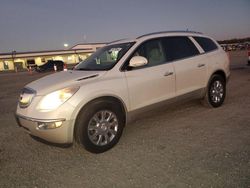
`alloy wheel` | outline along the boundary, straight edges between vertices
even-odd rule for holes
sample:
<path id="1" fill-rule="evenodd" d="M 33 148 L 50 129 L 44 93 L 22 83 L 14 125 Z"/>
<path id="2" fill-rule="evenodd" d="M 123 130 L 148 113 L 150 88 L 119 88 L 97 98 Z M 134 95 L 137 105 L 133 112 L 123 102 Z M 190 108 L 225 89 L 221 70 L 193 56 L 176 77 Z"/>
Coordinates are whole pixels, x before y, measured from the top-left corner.
<path id="1" fill-rule="evenodd" d="M 103 110 L 94 114 L 92 118 L 90 120 L 88 126 L 88 136 L 91 142 L 96 145 L 99 146 L 103 146 L 108 144 L 114 139 L 117 134 L 118 128 L 118 123 L 117 116 L 112 112 L 108 110 Z"/>

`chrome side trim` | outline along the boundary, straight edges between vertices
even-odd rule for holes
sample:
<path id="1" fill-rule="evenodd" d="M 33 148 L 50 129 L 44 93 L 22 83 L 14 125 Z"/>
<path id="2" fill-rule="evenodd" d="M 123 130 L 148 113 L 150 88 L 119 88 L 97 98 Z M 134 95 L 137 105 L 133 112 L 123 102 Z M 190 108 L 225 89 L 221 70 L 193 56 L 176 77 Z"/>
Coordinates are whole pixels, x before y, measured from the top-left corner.
<path id="1" fill-rule="evenodd" d="M 205 94 L 206 88 L 203 88 L 196 90 L 189 93 L 185 94 L 169 99 L 165 100 L 161 102 L 157 103 L 138 109 L 128 112 L 128 116 L 127 118 L 128 122 L 126 123 L 129 123 L 137 119 L 138 116 L 141 115 L 144 117 L 144 115 L 142 114 L 148 115 L 149 112 L 153 110 L 158 110 L 163 108 L 161 107 L 165 107 L 170 105 L 174 103 L 176 106 L 176 103 L 179 104 L 192 99 L 199 99 L 203 98 Z"/>

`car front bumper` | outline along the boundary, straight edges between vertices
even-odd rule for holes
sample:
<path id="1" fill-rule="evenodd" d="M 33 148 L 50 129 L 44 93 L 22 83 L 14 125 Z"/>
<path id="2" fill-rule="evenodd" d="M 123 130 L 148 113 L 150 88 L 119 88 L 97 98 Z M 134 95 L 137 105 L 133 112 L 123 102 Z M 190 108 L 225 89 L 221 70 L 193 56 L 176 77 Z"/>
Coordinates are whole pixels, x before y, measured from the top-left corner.
<path id="1" fill-rule="evenodd" d="M 57 119 L 37 119 L 24 116 L 20 115 L 21 114 L 16 114 L 15 117 L 17 122 L 19 126 L 24 128 L 28 133 L 34 136 L 36 136 L 50 142 L 55 143 L 64 144 L 68 143 L 72 143 L 73 141 L 72 135 L 73 135 L 71 127 L 72 123 L 73 123 L 72 120 L 67 120 L 63 118 Z M 51 128 L 41 127 L 44 125 L 55 125 L 53 124 L 61 125 L 58 127 Z"/>

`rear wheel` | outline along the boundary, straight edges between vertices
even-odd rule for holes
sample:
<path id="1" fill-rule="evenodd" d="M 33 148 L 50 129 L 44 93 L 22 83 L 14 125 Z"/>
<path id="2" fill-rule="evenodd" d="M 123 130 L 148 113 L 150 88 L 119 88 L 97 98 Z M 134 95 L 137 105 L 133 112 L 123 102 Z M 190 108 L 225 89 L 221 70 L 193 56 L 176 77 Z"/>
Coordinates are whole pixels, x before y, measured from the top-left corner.
<path id="1" fill-rule="evenodd" d="M 114 146 L 119 140 L 122 134 L 123 129 L 125 122 L 124 115 L 122 111 L 118 105 L 111 101 L 98 100 L 91 103 L 82 109 L 76 121 L 75 136 L 76 141 L 81 144 L 89 151 L 95 153 L 99 153 L 104 152 L 108 150 Z"/>
<path id="2" fill-rule="evenodd" d="M 226 83 L 224 78 L 220 75 L 214 74 L 216 75 L 212 75 L 212 76 L 209 83 L 207 87 L 206 94 L 203 101 L 206 106 L 213 107 L 218 107 L 222 105 L 225 99 L 226 93 Z"/>

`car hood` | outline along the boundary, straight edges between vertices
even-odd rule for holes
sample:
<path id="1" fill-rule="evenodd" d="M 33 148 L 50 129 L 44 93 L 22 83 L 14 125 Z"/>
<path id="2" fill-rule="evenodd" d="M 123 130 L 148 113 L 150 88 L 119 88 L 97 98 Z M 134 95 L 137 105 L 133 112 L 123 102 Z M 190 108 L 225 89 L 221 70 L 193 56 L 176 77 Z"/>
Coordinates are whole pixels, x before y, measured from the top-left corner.
<path id="1" fill-rule="evenodd" d="M 44 77 L 32 82 L 25 86 L 34 90 L 35 90 L 37 95 L 45 95 L 51 92 L 67 87 L 77 85 L 81 85 L 88 82 L 92 81 L 99 78 L 107 72 L 105 71 L 78 71 L 74 70 L 70 71 L 64 71 L 52 74 Z"/>

